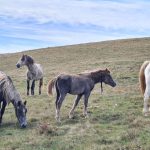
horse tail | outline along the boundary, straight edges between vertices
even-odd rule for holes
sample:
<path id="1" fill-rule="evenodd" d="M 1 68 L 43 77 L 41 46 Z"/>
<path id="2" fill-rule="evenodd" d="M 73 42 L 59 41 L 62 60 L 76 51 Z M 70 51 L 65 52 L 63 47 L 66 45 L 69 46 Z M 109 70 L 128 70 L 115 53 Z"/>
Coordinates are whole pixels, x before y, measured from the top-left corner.
<path id="1" fill-rule="evenodd" d="M 139 76 L 140 88 L 143 95 L 144 95 L 146 87 L 145 76 L 144 72 L 145 70 L 145 69 L 149 63 L 149 61 L 145 61 L 142 65 L 140 69 Z"/>
<path id="2" fill-rule="evenodd" d="M 50 81 L 49 82 L 47 86 L 47 93 L 48 95 L 52 95 L 53 94 L 52 89 L 54 88 L 57 78 L 55 78 Z"/>

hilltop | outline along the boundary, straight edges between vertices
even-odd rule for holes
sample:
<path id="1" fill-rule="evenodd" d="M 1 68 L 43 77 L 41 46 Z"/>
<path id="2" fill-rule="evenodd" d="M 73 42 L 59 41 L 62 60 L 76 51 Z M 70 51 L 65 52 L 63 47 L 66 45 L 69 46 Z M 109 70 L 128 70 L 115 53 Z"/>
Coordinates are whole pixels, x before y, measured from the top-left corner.
<path id="1" fill-rule="evenodd" d="M 15 85 L 24 100 L 27 100 L 28 112 L 28 128 L 24 130 L 19 129 L 12 105 L 7 106 L 2 125 L 0 128 L 0 149 L 4 149 L 35 150 L 39 149 L 50 150 L 48 149 L 57 150 L 92 150 L 133 149 L 150 149 L 149 141 L 150 129 L 150 117 L 144 117 L 142 113 L 143 103 L 143 98 L 139 89 L 138 74 L 141 64 L 146 60 L 150 60 L 150 38 L 139 38 L 135 39 L 129 39 L 108 41 L 82 44 L 39 49 L 10 54 L 0 54 L 0 70 L 5 72 L 12 78 Z M 48 97 L 47 94 L 46 88 L 48 81 L 57 75 L 63 72 L 74 74 L 90 70 L 100 69 L 98 68 L 108 68 L 117 83 L 117 87 L 114 88 L 104 85 L 104 93 L 100 95 L 100 85 L 96 85 L 89 99 L 89 105 L 88 109 L 90 118 L 86 119 L 82 116 L 83 101 L 81 100 L 75 112 L 75 119 L 68 119 L 68 114 L 72 106 L 74 97 L 69 95 L 67 97 L 63 103 L 61 111 L 62 124 L 57 124 L 54 117 L 55 115 L 55 97 Z M 26 96 L 26 67 L 17 70 L 15 65 L 22 54 L 32 55 L 36 62 L 41 64 L 44 69 L 44 85 L 42 95 L 39 96 L 37 89 L 38 85 L 36 84 L 35 96 Z"/>

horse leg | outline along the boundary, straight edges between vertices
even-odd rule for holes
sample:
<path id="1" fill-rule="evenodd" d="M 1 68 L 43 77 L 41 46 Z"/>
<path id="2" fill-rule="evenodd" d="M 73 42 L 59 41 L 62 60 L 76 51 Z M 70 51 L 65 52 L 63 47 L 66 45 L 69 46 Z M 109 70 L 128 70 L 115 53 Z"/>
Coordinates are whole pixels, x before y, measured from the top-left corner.
<path id="1" fill-rule="evenodd" d="M 43 84 L 43 78 L 41 78 L 39 82 L 39 96 L 41 93 L 41 87 Z"/>
<path id="2" fill-rule="evenodd" d="M 86 117 L 88 117 L 87 109 L 88 103 L 88 99 L 90 95 L 90 92 L 89 92 L 85 94 L 84 97 L 84 108 L 83 115 Z"/>
<path id="3" fill-rule="evenodd" d="M 70 119 L 73 118 L 74 114 L 74 111 L 80 100 L 82 96 L 82 94 L 78 95 L 77 96 L 74 103 L 72 108 L 69 114 L 69 117 Z"/>
<path id="4" fill-rule="evenodd" d="M 67 94 L 60 94 L 59 98 L 56 105 L 56 119 L 59 123 L 60 121 L 60 109 L 63 101 L 66 95 Z"/>
<path id="5" fill-rule="evenodd" d="M 0 113 L 1 113 L 0 116 L 0 125 L 2 122 L 2 118 L 5 111 L 5 108 L 7 104 L 5 100 L 4 99 L 2 106 L 1 112 Z"/>
<path id="6" fill-rule="evenodd" d="M 0 102 L 0 119 L 1 117 L 1 100 Z M 0 120 L 0 125 L 1 123 L 1 118 Z"/>
<path id="7" fill-rule="evenodd" d="M 30 84 L 30 80 L 28 78 L 27 80 L 27 95 L 29 95 Z"/>
<path id="8" fill-rule="evenodd" d="M 144 96 L 144 105 L 143 112 L 145 116 L 148 116 L 148 112 L 149 108 L 148 107 L 148 103 L 149 97 Z"/>
<path id="9" fill-rule="evenodd" d="M 31 90 L 31 95 L 34 95 L 35 81 L 35 80 L 32 81 Z"/>
<path id="10" fill-rule="evenodd" d="M 56 94 L 57 92 L 55 104 L 57 110 L 57 105 L 60 95 L 59 91 L 56 85 Z"/>
<path id="11" fill-rule="evenodd" d="M 146 117 L 148 114 L 149 106 L 148 108 L 148 103 L 150 96 L 149 89 L 150 91 L 150 89 L 146 87 L 144 95 L 144 105 L 143 112 Z"/>

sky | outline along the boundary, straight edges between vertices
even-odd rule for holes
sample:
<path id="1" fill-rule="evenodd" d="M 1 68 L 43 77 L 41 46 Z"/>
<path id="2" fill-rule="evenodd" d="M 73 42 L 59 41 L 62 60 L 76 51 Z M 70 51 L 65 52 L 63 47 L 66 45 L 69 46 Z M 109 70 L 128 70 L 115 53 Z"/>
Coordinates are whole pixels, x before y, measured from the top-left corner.
<path id="1" fill-rule="evenodd" d="M 110 40 L 131 38 L 146 37 L 150 37 L 150 0 L 83 0 L 0 0 L 0 54 L 3 53 L 17 52 L 27 50 L 42 48 L 59 46 L 101 41 Z"/>

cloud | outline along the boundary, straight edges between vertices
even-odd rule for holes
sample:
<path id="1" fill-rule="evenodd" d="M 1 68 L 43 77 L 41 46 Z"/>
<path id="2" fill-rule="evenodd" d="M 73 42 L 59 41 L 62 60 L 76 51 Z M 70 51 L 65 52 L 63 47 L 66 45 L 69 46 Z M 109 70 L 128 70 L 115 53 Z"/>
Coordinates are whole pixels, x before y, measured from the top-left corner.
<path id="1" fill-rule="evenodd" d="M 47 0 L 41 1 L 43 0 L 21 0 L 23 1 L 17 0 L 12 0 L 8 1 L 2 1 L 0 7 L 0 15 L 4 16 L 8 16 L 12 18 L 19 19 L 23 21 L 30 19 L 37 21 L 37 23 L 42 24 L 50 22 L 60 23 L 77 24 L 90 24 L 107 28 L 127 28 L 125 29 L 131 28 L 135 29 L 136 28 L 150 28 L 150 24 L 149 17 L 150 12 L 149 7 L 150 9 L 150 3 L 146 1 L 146 2 L 137 1 L 135 2 L 129 2 L 123 1 L 125 2 L 117 1 L 119 2 L 109 1 L 101 1 L 89 0 L 85 1 L 71 0 L 50 0 L 52 1 Z"/>
<path id="2" fill-rule="evenodd" d="M 46 0 L 14 0 L 4 1 L 0 0 L 1 1 L 0 10 L 0 37 L 5 39 L 10 40 L 10 46 L 12 43 L 11 49 L 17 47 L 17 43 L 25 48 L 33 48 L 41 46 L 55 46 L 60 45 L 81 43 L 97 41 L 113 39 L 133 37 L 148 36 L 150 28 L 150 22 L 149 18 L 150 14 L 150 2 L 147 0 L 140 1 L 119 0 L 114 1 L 106 0 Z M 25 40 L 25 44 L 21 43 L 19 39 Z M 12 41 L 13 37 L 17 42 Z M 39 45 L 39 41 L 44 44 Z"/>

